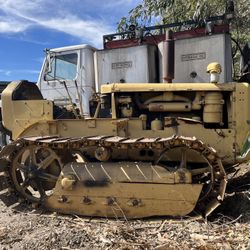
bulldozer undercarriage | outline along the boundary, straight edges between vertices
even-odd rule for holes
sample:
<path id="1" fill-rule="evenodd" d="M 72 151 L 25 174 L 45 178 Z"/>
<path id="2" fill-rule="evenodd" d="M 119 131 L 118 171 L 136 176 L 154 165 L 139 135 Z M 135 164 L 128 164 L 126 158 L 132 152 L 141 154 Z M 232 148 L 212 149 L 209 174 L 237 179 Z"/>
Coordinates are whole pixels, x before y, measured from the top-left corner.
<path id="1" fill-rule="evenodd" d="M 36 206 L 40 206 L 51 211 L 57 211 L 61 213 L 129 219 L 153 216 L 171 216 L 175 217 L 209 215 L 223 200 L 227 181 L 226 174 L 221 162 L 214 149 L 206 145 L 201 141 L 195 138 L 175 136 L 167 138 L 143 138 L 133 139 L 114 136 L 91 136 L 93 137 L 70 138 L 48 137 L 39 137 L 21 138 L 3 148 L 0 157 L 0 186 L 1 191 L 0 198 L 8 205 L 13 205 L 23 201 Z M 115 158 L 111 151 L 115 148 L 117 150 L 150 150 L 155 153 L 151 161 L 138 161 L 133 159 L 124 161 Z M 202 159 L 201 164 L 193 164 L 189 156 L 195 153 Z M 172 150 L 179 150 L 178 159 L 169 159 Z"/>

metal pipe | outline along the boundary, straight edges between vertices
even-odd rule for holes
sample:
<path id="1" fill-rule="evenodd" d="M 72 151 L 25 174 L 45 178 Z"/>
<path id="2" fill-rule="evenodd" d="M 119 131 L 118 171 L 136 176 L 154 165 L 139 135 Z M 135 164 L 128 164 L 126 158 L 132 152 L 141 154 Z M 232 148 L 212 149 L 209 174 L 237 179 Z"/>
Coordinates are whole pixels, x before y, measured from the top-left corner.
<path id="1" fill-rule="evenodd" d="M 147 105 L 153 102 L 161 101 L 162 102 L 180 101 L 189 102 L 190 100 L 186 97 L 181 96 L 177 95 L 176 95 L 172 92 L 164 92 L 163 94 L 155 97 L 153 97 L 149 99 L 144 102 L 144 105 Z"/>
<path id="2" fill-rule="evenodd" d="M 79 91 L 77 82 L 75 79 L 74 83 L 75 81 L 75 85 L 77 92 L 77 94 L 79 102 L 80 106 L 79 104 L 80 108 L 80 113 L 83 118 L 84 116 L 82 104 L 82 98 Z"/>
<path id="3" fill-rule="evenodd" d="M 95 119 L 98 118 L 99 112 L 100 114 L 101 105 L 101 101 L 99 101 L 96 108 L 94 116 Z"/>
<path id="4" fill-rule="evenodd" d="M 142 29 L 147 32 L 150 31 L 160 30 L 160 34 L 163 29 L 166 29 L 178 27 L 192 25 L 197 25 L 200 23 L 196 20 L 185 20 L 187 21 L 178 22 L 167 24 L 153 26 L 147 27 L 143 27 Z M 116 33 L 108 34 L 103 36 L 103 47 L 106 48 L 106 43 L 113 40 L 117 40 L 117 37 L 124 37 L 128 37 L 129 34 L 132 34 L 132 31 L 129 31 L 128 29 L 128 31 Z M 214 22 L 219 21 L 224 21 L 225 19 L 225 15 L 222 15 L 218 16 L 213 16 L 208 18 L 204 20 L 204 23 L 210 22 L 210 21 Z"/>
<path id="5" fill-rule="evenodd" d="M 148 106 L 148 110 L 152 112 L 189 112 L 192 110 L 192 106 L 191 103 L 185 102 L 169 102 L 171 103 L 163 102 L 157 102 L 155 103 L 150 103 Z"/>
<path id="6" fill-rule="evenodd" d="M 80 119 L 77 113 L 76 109 L 74 105 L 71 97 L 67 86 L 65 81 L 63 81 L 63 84 L 68 95 L 68 97 L 72 107 L 72 110 L 76 118 L 76 119 Z"/>
<path id="7" fill-rule="evenodd" d="M 174 80 L 175 66 L 174 68 L 175 60 L 175 46 L 173 38 L 173 32 L 172 30 L 168 30 L 166 34 L 166 39 L 163 43 L 163 81 L 168 83 L 172 83 L 173 78 Z"/>

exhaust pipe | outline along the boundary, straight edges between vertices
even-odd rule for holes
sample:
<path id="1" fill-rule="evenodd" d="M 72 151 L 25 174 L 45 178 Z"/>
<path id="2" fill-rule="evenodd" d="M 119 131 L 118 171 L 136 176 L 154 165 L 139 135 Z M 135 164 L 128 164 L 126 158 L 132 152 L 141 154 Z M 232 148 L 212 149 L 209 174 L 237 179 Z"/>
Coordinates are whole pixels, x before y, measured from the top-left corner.
<path id="1" fill-rule="evenodd" d="M 174 63 L 175 65 L 175 46 L 173 36 L 173 32 L 172 30 L 168 30 L 166 34 L 166 38 L 163 42 L 163 82 L 168 83 L 172 83 L 172 81 L 174 78 L 175 68 Z"/>

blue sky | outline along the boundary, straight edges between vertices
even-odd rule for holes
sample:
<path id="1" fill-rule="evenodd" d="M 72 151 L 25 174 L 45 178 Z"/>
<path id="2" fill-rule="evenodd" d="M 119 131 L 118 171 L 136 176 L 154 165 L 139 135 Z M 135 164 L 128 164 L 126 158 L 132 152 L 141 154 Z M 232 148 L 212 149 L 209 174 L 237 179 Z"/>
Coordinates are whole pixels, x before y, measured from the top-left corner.
<path id="1" fill-rule="evenodd" d="M 26 79 L 32 81 L 36 81 L 41 67 L 44 55 L 43 49 L 48 48 L 52 48 L 85 43 L 89 44 L 98 48 L 102 48 L 102 35 L 115 32 L 116 24 L 122 16 L 127 16 L 129 10 L 136 6 L 142 0 L 104 0 L 41 0 L 0 0 L 0 80 L 11 80 Z"/>

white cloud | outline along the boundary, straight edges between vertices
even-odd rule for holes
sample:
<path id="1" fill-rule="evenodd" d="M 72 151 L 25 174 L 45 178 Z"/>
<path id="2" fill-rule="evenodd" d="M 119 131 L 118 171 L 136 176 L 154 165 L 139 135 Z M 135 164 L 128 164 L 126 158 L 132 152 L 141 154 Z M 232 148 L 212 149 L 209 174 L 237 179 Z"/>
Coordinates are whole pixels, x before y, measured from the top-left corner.
<path id="1" fill-rule="evenodd" d="M 14 20 L 10 20 L 8 21 L 0 21 L 0 33 L 16 33 L 25 31 L 26 29 L 30 27 L 30 25 L 31 24 L 18 22 Z"/>
<path id="2" fill-rule="evenodd" d="M 28 74 L 34 74 L 36 75 L 40 73 L 40 71 L 38 70 L 21 69 L 15 70 L 3 69 L 0 69 L 0 74 L 1 74 L 5 76 L 10 76 L 14 74 L 18 74 L 16 73 L 21 74 L 19 73 L 25 74 L 23 73 Z"/>
<path id="3" fill-rule="evenodd" d="M 5 76 L 10 76 L 12 72 L 13 71 L 9 70 L 0 69 L 0 74 L 3 74 Z"/>
<path id="4" fill-rule="evenodd" d="M 135 5 L 137 1 L 133 0 L 118 0 L 114 1 L 106 1 L 105 5 L 104 3 L 104 8 L 110 8 L 119 7 L 130 6 L 132 6 L 130 5 L 134 3 Z"/>
<path id="5" fill-rule="evenodd" d="M 54 29 L 58 31 L 64 32 L 78 38 L 82 41 L 86 40 L 92 44 L 95 45 L 100 45 L 100 44 L 102 40 L 102 35 L 104 34 L 111 33 L 112 29 L 107 26 L 99 21 L 98 22 L 85 20 L 82 20 L 74 16 L 70 15 L 69 15 L 64 18 L 54 18 L 47 20 L 40 20 L 39 23 L 40 25 Z"/>
<path id="6" fill-rule="evenodd" d="M 0 16 L 0 33 L 15 33 L 22 32 L 34 26 L 42 26 L 48 29 L 52 29 L 61 32 L 63 32 L 77 38 L 82 42 L 89 43 L 100 48 L 102 41 L 102 35 L 109 33 L 112 33 L 113 28 L 101 19 L 80 18 L 79 16 L 72 14 L 72 10 L 68 10 L 59 6 L 63 6 L 63 0 L 56 1 L 56 5 L 54 1 L 42 0 L 25 1 L 25 3 L 21 0 L 0 0 L 1 10 L 5 15 Z M 121 0 L 117 2 L 125 1 Z"/>

